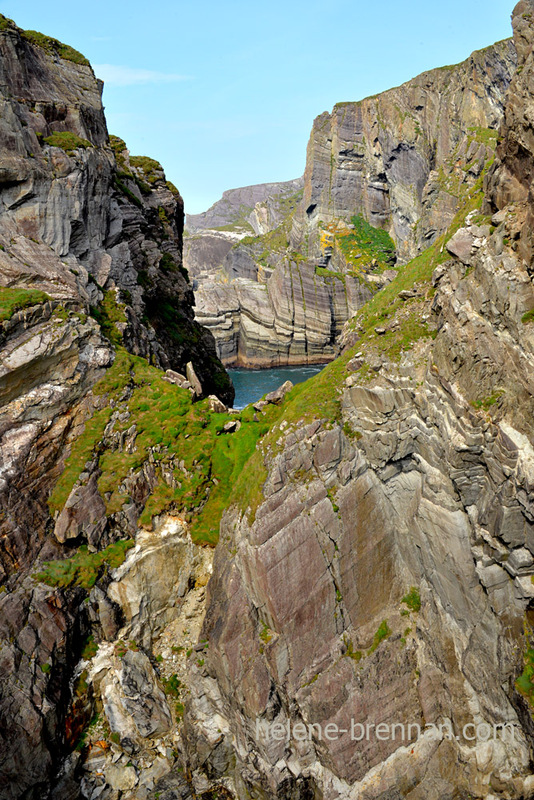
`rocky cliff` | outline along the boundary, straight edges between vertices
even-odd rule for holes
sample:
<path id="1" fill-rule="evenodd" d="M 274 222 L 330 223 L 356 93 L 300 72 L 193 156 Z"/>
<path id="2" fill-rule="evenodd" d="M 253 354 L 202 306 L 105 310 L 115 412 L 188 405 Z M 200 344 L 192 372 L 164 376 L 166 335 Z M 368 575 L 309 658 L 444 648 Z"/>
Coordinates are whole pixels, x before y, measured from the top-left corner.
<path id="1" fill-rule="evenodd" d="M 146 427 L 134 413 L 127 437 L 118 435 L 112 388 L 124 401 L 122 422 L 132 415 L 127 405 L 135 385 L 135 368 L 154 370 L 138 383 L 166 374 L 186 388 L 163 382 L 167 400 L 178 392 L 186 408 L 191 408 L 191 391 L 199 398 L 212 392 L 231 402 L 234 391 L 216 355 L 212 336 L 194 321 L 192 291 L 182 264 L 183 203 L 177 190 L 166 181 L 161 165 L 149 158 L 131 158 L 123 141 L 108 134 L 101 101 L 101 86 L 85 58 L 70 47 L 34 31 L 23 31 L 4 16 L 0 17 L 0 437 L 0 607 L 2 678 L 0 706 L 0 796 L 5 797 L 45 797 L 62 755 L 72 748 L 80 722 L 92 709 L 85 696 L 75 728 L 67 710 L 72 700 L 70 682 L 88 633 L 88 616 L 77 608 L 86 595 L 76 566 L 67 592 L 34 578 L 44 561 L 74 556 L 94 580 L 110 564 L 123 560 L 138 519 L 164 471 L 173 487 L 172 472 L 166 472 L 161 423 L 146 440 Z M 106 447 L 118 457 L 108 469 L 101 463 Z M 102 474 L 126 481 L 127 487 L 103 484 Z M 110 604 L 108 630 L 113 630 L 115 612 Z M 137 433 L 145 434 L 144 448 L 136 446 Z M 156 512 L 175 500 L 166 495 Z M 150 528 L 152 518 L 148 508 L 145 521 Z M 160 448 L 155 460 L 151 447 Z"/>
<path id="2" fill-rule="evenodd" d="M 196 318 L 213 331 L 220 357 L 227 364 L 258 366 L 328 360 L 335 353 L 335 343 L 345 322 L 393 277 L 394 257 L 388 263 L 373 246 L 373 228 L 385 233 L 395 247 L 397 261 L 402 264 L 430 245 L 447 230 L 466 196 L 492 162 L 507 89 L 516 64 L 514 44 L 508 40 L 474 53 L 460 65 L 432 70 L 395 89 L 359 102 L 340 103 L 315 120 L 309 141 L 302 199 L 275 215 L 267 215 L 264 226 L 253 225 L 258 236 L 239 241 L 234 233 L 206 232 L 186 247 L 186 262 L 195 276 Z M 373 227 L 362 237 L 357 235 L 366 223 Z M 266 215 L 261 203 L 256 209 L 256 219 Z M 212 216 L 200 216 L 206 225 Z"/>
<path id="3" fill-rule="evenodd" d="M 316 378 L 289 394 L 277 423 L 263 440 L 248 469 L 257 480 L 224 516 L 210 584 L 202 636 L 209 644 L 206 658 L 193 680 L 185 731 L 190 765 L 198 786 L 218 778 L 237 796 L 292 798 L 526 798 L 534 795 L 532 760 L 534 554 L 532 488 L 534 459 L 532 422 L 533 358 L 531 182 L 534 153 L 530 133 L 534 31 L 532 2 L 520 2 L 512 15 L 519 65 L 509 91 L 495 163 L 483 193 L 481 179 L 467 193 L 449 230 L 370 301 L 344 329 L 342 355 Z"/>
<path id="4" fill-rule="evenodd" d="M 512 15 L 519 66 L 508 90 L 495 161 L 466 183 L 450 225 L 426 250 L 391 274 L 338 333 L 338 357 L 312 380 L 234 414 L 215 395 L 199 401 L 195 368 L 186 377 L 151 364 L 134 349 L 150 345 L 152 362 L 165 343 L 116 286 L 85 278 L 81 256 L 48 254 L 34 230 L 1 241 L 11 269 L 22 246 L 27 272 L 2 294 L 2 561 L 5 591 L 0 594 L 3 690 L 0 706 L 0 797 L 29 800 L 172 800 L 260 798 L 264 800 L 419 800 L 425 798 L 526 800 L 534 795 L 533 751 L 534 667 L 534 435 L 532 427 L 534 380 L 534 305 L 531 216 L 534 151 L 530 133 L 534 60 L 534 0 L 522 1 Z M 358 246 L 360 265 L 385 275 L 393 256 L 391 239 L 356 216 L 351 228 L 322 228 L 332 260 Z M 135 162 L 115 140 L 117 180 L 132 193 L 154 176 L 148 162 Z M 28 44 L 27 34 L 9 28 L 7 36 L 42 60 L 42 69 L 70 69 L 63 44 Z M 273 262 L 280 257 L 275 230 L 260 239 Z M 35 223 L 29 207 L 16 224 Z"/>
<path id="5" fill-rule="evenodd" d="M 245 232 L 264 233 L 269 229 L 276 228 L 280 221 L 278 200 L 293 195 L 301 189 L 303 184 L 302 178 L 290 181 L 275 183 L 259 184 L 225 191 L 221 199 L 215 203 L 205 212 L 198 214 L 187 214 L 186 219 L 186 227 L 190 233 L 216 229 L 241 231 Z"/>

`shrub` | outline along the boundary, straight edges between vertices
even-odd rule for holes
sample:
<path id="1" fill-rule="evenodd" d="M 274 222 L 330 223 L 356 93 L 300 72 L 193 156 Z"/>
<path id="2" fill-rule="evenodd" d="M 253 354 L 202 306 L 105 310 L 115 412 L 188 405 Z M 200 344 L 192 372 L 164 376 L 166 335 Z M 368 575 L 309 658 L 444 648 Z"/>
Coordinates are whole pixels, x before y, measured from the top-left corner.
<path id="1" fill-rule="evenodd" d="M 412 586 L 407 594 L 403 597 L 401 602 L 407 605 L 410 610 L 415 612 L 419 612 L 421 607 L 421 602 L 419 590 L 418 591 L 417 587 Z"/>

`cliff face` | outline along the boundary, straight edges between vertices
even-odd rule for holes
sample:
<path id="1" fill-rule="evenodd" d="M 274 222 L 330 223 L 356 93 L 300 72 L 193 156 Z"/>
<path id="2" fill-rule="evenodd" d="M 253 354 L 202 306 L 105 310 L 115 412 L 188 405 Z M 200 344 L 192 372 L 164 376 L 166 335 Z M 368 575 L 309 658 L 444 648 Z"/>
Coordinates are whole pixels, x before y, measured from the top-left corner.
<path id="1" fill-rule="evenodd" d="M 531 184 L 533 157 L 529 131 L 534 35 L 532 2 L 517 5 L 513 20 L 520 65 L 509 92 L 496 162 L 483 195 L 480 179 L 467 193 L 451 228 L 357 314 L 343 332 L 344 354 L 305 387 L 289 395 L 277 424 L 265 438 L 248 469 L 258 480 L 223 519 L 201 639 L 209 641 L 206 662 L 194 677 L 186 721 L 188 756 L 196 781 L 223 779 L 236 795 L 287 798 L 527 798 L 534 792 L 532 769 L 532 616 L 534 563 L 533 448 L 532 408 L 534 360 L 532 265 Z M 422 736 L 407 734 L 408 724 L 420 725 Z M 494 734 L 508 724 L 513 734 Z M 215 718 L 221 736 L 212 735 Z"/>
<path id="2" fill-rule="evenodd" d="M 240 229 L 249 232 L 253 230 L 256 234 L 266 232 L 264 228 L 268 225 L 270 230 L 275 227 L 281 220 L 277 218 L 277 199 L 293 195 L 302 188 L 302 179 L 296 179 L 291 181 L 254 185 L 225 191 L 221 199 L 215 203 L 208 211 L 198 214 L 188 214 L 186 218 L 186 225 L 189 232 L 193 233 L 215 229 Z"/>
<path id="3" fill-rule="evenodd" d="M 461 193 L 475 182 L 488 159 L 492 157 L 497 131 L 503 112 L 505 94 L 515 67 L 516 58 L 513 42 L 507 40 L 472 54 L 463 64 L 429 71 L 397 88 L 360 102 L 337 104 L 331 114 L 324 113 L 315 120 L 308 147 L 303 202 L 295 224 L 293 243 L 300 247 L 304 234 L 313 231 L 319 220 L 325 222 L 360 214 L 375 226 L 387 229 L 396 243 L 399 260 L 405 262 L 429 245 L 448 228 L 456 212 Z"/>
<path id="4" fill-rule="evenodd" d="M 392 280 L 395 260 L 381 264 L 380 252 L 362 248 L 362 240 L 353 234 L 366 222 L 390 234 L 400 265 L 429 246 L 448 229 L 468 193 L 492 163 L 506 94 L 516 63 L 514 44 L 508 40 L 474 53 L 460 65 L 430 71 L 395 89 L 357 103 L 341 103 L 315 120 L 308 146 L 303 195 L 300 202 L 274 215 L 268 210 L 277 204 L 277 197 L 256 206 L 254 230 L 261 235 L 236 242 L 236 233 L 208 231 L 186 246 L 186 263 L 195 275 L 196 316 L 215 336 L 219 356 L 228 364 L 254 366 L 321 361 L 332 359 L 341 328 L 375 292 Z M 213 225 L 212 211 L 194 218 Z"/>
<path id="5" fill-rule="evenodd" d="M 110 149 L 76 145 L 72 155 L 46 141 L 38 158 L 66 166 L 76 209 L 89 202 L 78 181 L 95 186 L 90 157 L 108 162 L 125 227 L 113 244 L 153 256 L 139 284 L 112 259 L 107 284 L 89 276 L 90 252 L 58 254 L 40 239 L 41 205 L 19 210 L 12 183 L 5 185 L 6 210 L 0 219 L 3 269 L 0 390 L 3 401 L 0 435 L 3 591 L 0 595 L 2 694 L 0 698 L 0 791 L 6 798 L 138 800 L 253 797 L 265 800 L 419 800 L 426 798 L 525 800 L 533 795 L 534 610 L 534 355 L 531 198 L 534 154 L 530 139 L 534 0 L 516 6 L 513 21 L 519 64 L 509 90 L 495 164 L 465 183 L 452 224 L 426 251 L 388 275 L 394 251 L 387 235 L 365 226 L 363 218 L 323 226 L 321 279 L 334 265 L 382 282 L 338 333 L 339 357 L 316 377 L 274 400 L 232 415 L 214 396 L 193 404 L 195 369 L 185 378 L 151 365 L 136 352 L 172 358 L 155 326 L 146 325 L 153 288 L 183 278 L 160 253 L 179 258 L 179 220 L 173 229 L 158 164 L 130 157 L 119 140 Z M 281 238 L 278 228 L 240 244 L 234 282 L 249 280 L 256 263 L 276 281 L 310 292 L 301 258 L 285 261 L 290 224 Z M 52 71 L 61 57 L 56 44 L 48 54 L 12 28 L 6 32 Z M 177 345 L 187 346 L 192 313 L 183 305 L 185 325 Z"/>
<path id="6" fill-rule="evenodd" d="M 68 712 L 73 672 L 88 634 L 87 608 L 77 608 L 86 595 L 75 576 L 66 592 L 34 578 L 44 561 L 67 556 L 88 559 L 85 568 L 109 545 L 119 557 L 124 538 L 134 532 L 150 492 L 161 480 L 160 466 L 145 466 L 152 452 L 136 450 L 136 433 L 145 429 L 133 418 L 122 468 L 115 462 L 106 473 L 130 479 L 118 504 L 109 502 L 113 490 L 98 482 L 106 472 L 99 458 L 105 450 L 124 453 L 124 440 L 111 435 L 117 418 L 111 420 L 113 400 L 101 387 L 120 385 L 127 418 L 130 375 L 144 358 L 151 360 L 154 382 L 164 368 L 186 372 L 198 396 L 214 392 L 231 402 L 234 391 L 216 355 L 212 336 L 194 321 L 192 291 L 182 264 L 183 205 L 178 191 L 166 181 L 161 165 L 148 158 L 130 158 L 124 142 L 108 135 L 101 100 L 102 88 L 86 59 L 68 46 L 37 33 L 22 31 L 0 16 L 0 581 L 0 630 L 2 669 L 0 708 L 0 793 L 2 797 L 46 797 L 61 756 L 75 745 L 77 726 L 92 709 L 85 696 L 74 730 Z M 115 612 L 109 603 L 107 628 L 113 632 Z M 190 391 L 174 387 L 190 404 Z"/>

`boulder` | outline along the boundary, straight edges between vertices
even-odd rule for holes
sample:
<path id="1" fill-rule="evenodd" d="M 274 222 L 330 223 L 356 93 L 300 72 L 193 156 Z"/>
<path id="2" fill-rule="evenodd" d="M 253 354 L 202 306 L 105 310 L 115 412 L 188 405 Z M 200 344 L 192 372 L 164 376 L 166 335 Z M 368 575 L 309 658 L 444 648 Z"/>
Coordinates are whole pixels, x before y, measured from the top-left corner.
<path id="1" fill-rule="evenodd" d="M 280 405 L 288 392 L 293 388 L 293 383 L 288 380 L 277 389 L 275 391 L 268 393 L 265 397 L 265 401 L 271 404 Z"/>

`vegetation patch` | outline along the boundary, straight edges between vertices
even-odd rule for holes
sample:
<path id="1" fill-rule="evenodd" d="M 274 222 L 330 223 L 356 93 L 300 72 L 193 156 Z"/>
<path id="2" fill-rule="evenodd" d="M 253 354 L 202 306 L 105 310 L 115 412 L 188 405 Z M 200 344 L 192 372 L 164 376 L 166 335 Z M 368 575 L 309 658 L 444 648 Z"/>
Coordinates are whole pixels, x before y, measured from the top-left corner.
<path id="1" fill-rule="evenodd" d="M 343 638 L 346 650 L 344 655 L 358 662 L 363 658 L 363 653 L 359 650 L 354 650 L 354 646 L 352 640 L 348 639 L 345 635 Z"/>
<path id="2" fill-rule="evenodd" d="M 99 306 L 90 308 L 91 316 L 97 321 L 101 328 L 103 335 L 107 337 L 112 344 L 119 347 L 122 343 L 122 334 L 117 326 L 117 323 L 127 323 L 127 318 L 124 310 L 125 306 L 117 302 L 115 291 L 110 290 L 105 292 L 103 299 Z"/>
<path id="3" fill-rule="evenodd" d="M 22 30 L 10 19 L 0 13 L 0 31 L 15 31 L 24 39 L 32 44 L 40 47 L 49 53 L 54 54 L 65 60 L 81 65 L 90 66 L 90 62 L 80 53 L 73 48 L 53 38 L 36 31 L 30 30 Z"/>
<path id="4" fill-rule="evenodd" d="M 50 298 L 46 293 L 36 290 L 29 290 L 21 288 L 14 288 L 0 287 L 0 323 L 10 319 L 16 312 L 32 306 L 47 302 Z"/>
<path id="5" fill-rule="evenodd" d="M 89 660 L 95 656 L 98 650 L 98 645 L 95 641 L 93 635 L 90 635 L 87 639 L 82 650 L 81 657 L 85 660 Z"/>
<path id="6" fill-rule="evenodd" d="M 135 169 L 140 170 L 144 175 L 148 183 L 152 186 L 163 177 L 163 168 L 159 162 L 151 158 L 144 156 L 130 156 L 130 166 Z"/>
<path id="7" fill-rule="evenodd" d="M 380 272 L 395 265 L 396 259 L 396 250 L 394 242 L 385 230 L 373 227 L 361 215 L 351 217 L 352 229 L 335 230 L 335 242 L 343 253 L 348 264 L 354 267 L 372 266 L 374 272 Z"/>
<path id="8" fill-rule="evenodd" d="M 499 135 L 497 130 L 493 129 L 475 126 L 467 128 L 471 135 L 471 140 L 474 140 L 482 144 L 495 148 L 496 146 Z"/>
<path id="9" fill-rule="evenodd" d="M 141 201 L 129 187 L 122 181 L 117 177 L 115 177 L 114 182 L 115 187 L 140 209 L 144 206 Z"/>
<path id="10" fill-rule="evenodd" d="M 528 701 L 531 706 L 534 707 L 534 648 L 528 648 L 524 656 L 524 668 L 522 674 L 516 679 L 515 684 L 516 688 Z"/>
<path id="11" fill-rule="evenodd" d="M 86 545 L 82 545 L 76 553 L 69 558 L 62 560 L 45 562 L 42 571 L 33 575 L 36 581 L 41 582 L 53 587 L 66 588 L 72 586 L 79 586 L 87 590 L 93 587 L 105 568 L 114 569 L 121 565 L 125 560 L 127 551 L 134 546 L 134 542 L 130 540 L 123 540 L 112 544 L 102 551 L 95 553 L 90 553 Z"/>
<path id="12" fill-rule="evenodd" d="M 126 477 L 139 471 L 151 453 L 156 466 L 157 483 L 141 513 L 140 524 L 150 526 L 153 516 L 172 510 L 186 514 L 192 521 L 191 535 L 195 541 L 216 544 L 221 516 L 232 496 L 234 488 L 259 441 L 267 432 L 280 412 L 278 407 L 270 405 L 260 421 L 254 420 L 254 409 L 245 409 L 240 416 L 210 412 L 208 400 L 193 405 L 189 392 L 163 380 L 164 373 L 148 364 L 146 360 L 132 355 L 119 347 L 114 364 L 93 390 L 94 395 L 106 395 L 107 403 L 86 422 L 84 431 L 74 442 L 63 471 L 50 497 L 49 504 L 52 515 L 63 507 L 86 462 L 96 457 L 101 474 L 98 483 L 99 492 L 105 498 L 108 515 L 115 513 L 131 500 L 121 487 Z M 114 431 L 122 434 L 135 424 L 137 435 L 131 452 L 106 447 L 102 442 L 105 429 L 111 417 L 112 405 L 121 412 L 127 412 L 125 421 L 116 423 Z M 224 433 L 224 424 L 231 420 L 241 420 L 240 430 L 230 434 Z M 129 399 L 120 400 L 127 386 L 131 394 Z"/>
<path id="13" fill-rule="evenodd" d="M 85 149 L 94 146 L 87 140 L 82 138 L 71 132 L 64 131 L 66 132 L 54 132 L 49 136 L 44 138 L 43 141 L 50 146 L 57 147 L 62 149 L 69 154 L 78 149 Z"/>
<path id="14" fill-rule="evenodd" d="M 417 587 L 412 586 L 407 594 L 403 597 L 401 602 L 407 605 L 410 610 L 414 612 L 419 612 L 421 607 L 420 593 Z"/>
<path id="15" fill-rule="evenodd" d="M 372 644 L 366 655 L 370 655 L 375 652 L 375 651 L 383 640 L 391 635 L 392 632 L 388 625 L 387 620 L 383 620 L 374 636 Z"/>
<path id="16" fill-rule="evenodd" d="M 487 411 L 493 406 L 502 398 L 505 393 L 505 391 L 501 389 L 498 389 L 489 396 L 472 402 L 472 406 L 477 409 L 482 409 Z"/>

